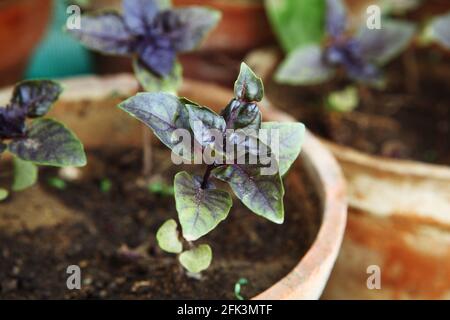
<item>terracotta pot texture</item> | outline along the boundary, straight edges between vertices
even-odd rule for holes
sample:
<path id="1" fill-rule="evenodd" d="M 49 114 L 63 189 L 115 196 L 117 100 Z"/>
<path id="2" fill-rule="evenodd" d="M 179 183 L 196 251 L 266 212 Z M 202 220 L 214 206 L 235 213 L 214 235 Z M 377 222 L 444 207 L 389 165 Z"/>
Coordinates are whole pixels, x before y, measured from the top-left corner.
<path id="1" fill-rule="evenodd" d="M 343 236 L 346 220 L 346 192 L 343 176 L 335 160 L 316 138 L 308 133 L 302 153 L 304 167 L 309 173 L 314 185 L 308 186 L 316 189 L 321 200 L 322 223 L 315 241 L 309 250 L 292 271 L 266 291 L 254 298 L 259 299 L 318 299 L 324 288 L 338 253 Z M 142 133 L 139 122 L 116 107 L 119 102 L 136 93 L 139 86 L 132 75 L 118 75 L 104 78 L 92 77 L 77 78 L 61 81 L 66 89 L 58 102 L 51 111 L 52 116 L 65 122 L 80 138 L 87 148 L 99 147 L 109 143 L 140 146 Z M 200 82 L 186 80 L 179 94 L 217 110 L 223 108 L 229 101 L 232 96 L 232 92 L 217 86 Z M 265 119 L 271 121 L 293 121 L 286 115 L 265 106 L 262 113 Z M 7 100 L 11 92 L 11 88 L 0 92 L 0 102 Z"/>
<path id="2" fill-rule="evenodd" d="M 370 155 L 323 140 L 322 141 L 339 161 L 348 184 L 349 209 L 348 222 L 342 249 L 323 297 L 327 299 L 450 299 L 450 167 L 433 165 L 412 161 L 394 160 Z M 264 79 L 271 77 L 279 59 L 276 51 L 268 49 L 253 53 L 248 58 L 249 62 Z M 367 284 L 368 275 L 367 268 L 371 266 L 379 266 L 381 273 L 381 290 L 369 290 Z M 293 96 L 301 88 L 290 87 Z M 283 102 L 277 100 L 277 105 Z"/>
<path id="3" fill-rule="evenodd" d="M 43 35 L 48 23 L 51 11 L 51 0 L 20 0 L 16 1 L 4 1 L 0 5 L 0 86 L 11 84 L 19 80 L 22 76 L 30 56 Z"/>

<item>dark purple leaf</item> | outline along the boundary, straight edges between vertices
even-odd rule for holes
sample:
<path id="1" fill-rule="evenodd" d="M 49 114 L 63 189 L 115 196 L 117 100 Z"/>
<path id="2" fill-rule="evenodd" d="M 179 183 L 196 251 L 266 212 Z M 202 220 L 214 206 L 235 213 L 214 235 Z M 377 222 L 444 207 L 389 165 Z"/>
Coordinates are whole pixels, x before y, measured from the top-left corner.
<path id="1" fill-rule="evenodd" d="M 81 20 L 81 29 L 68 29 L 67 31 L 80 41 L 84 45 L 93 50 L 99 51 L 106 54 L 121 55 L 127 55 L 134 52 L 137 39 L 133 36 L 127 27 L 123 19 L 119 14 L 110 12 L 93 15 L 82 15 Z"/>
<path id="2" fill-rule="evenodd" d="M 36 80 L 32 81 L 24 81 L 15 86 L 11 103 L 27 111 L 27 116 L 31 118 L 40 117 L 44 116 L 49 110 L 53 104 L 58 98 L 62 91 L 61 87 L 58 83 L 48 80 L 43 80 L 41 81 Z"/>
<path id="3" fill-rule="evenodd" d="M 194 133 L 195 138 L 202 146 L 206 147 L 210 146 L 216 142 L 216 138 L 219 134 L 224 132 L 226 128 L 226 124 L 224 118 L 217 114 L 213 111 L 205 107 L 194 105 L 186 104 L 186 107 L 189 113 L 189 120 L 190 126 Z M 217 141 L 217 142 L 221 144 L 221 141 Z"/>
<path id="4" fill-rule="evenodd" d="M 31 126 L 27 132 L 26 137 L 13 140 L 8 146 L 9 151 L 21 159 L 26 161 L 30 161 L 38 165 L 59 166 L 84 166 L 86 163 L 86 159 L 82 144 L 65 126 L 51 119 L 39 119 L 32 122 Z"/>
<path id="5" fill-rule="evenodd" d="M 201 178 L 193 176 L 186 172 L 180 172 L 175 177 L 174 184 L 176 207 L 184 238 L 189 241 L 194 241 L 205 235 L 211 231 L 222 221 L 226 219 L 232 205 L 232 200 L 230 194 L 225 191 L 216 189 L 211 185 L 204 189 L 201 186 Z"/>
<path id="6" fill-rule="evenodd" d="M 242 63 L 240 68 L 240 72 L 238 78 L 235 83 L 234 88 L 235 97 L 246 102 L 258 102 L 262 100 L 264 96 L 264 86 L 262 80 L 257 76 L 255 74 L 247 64 Z"/>
<path id="7" fill-rule="evenodd" d="M 140 93 L 135 96 L 130 98 L 123 102 L 117 106 L 139 120 L 152 129 L 156 136 L 168 147 L 172 149 L 179 144 L 179 140 L 174 136 L 174 132 L 178 129 L 190 130 L 188 112 L 185 107 L 176 96 L 165 93 Z"/>
<path id="8" fill-rule="evenodd" d="M 413 24 L 406 22 L 385 19 L 381 29 L 369 29 L 365 26 L 363 26 L 357 35 L 355 40 L 359 43 L 360 57 L 366 61 L 380 65 L 386 64 L 400 54 L 410 44 L 415 32 L 415 28 Z"/>
<path id="9" fill-rule="evenodd" d="M 327 0 L 327 9 L 326 22 L 327 30 L 328 34 L 332 37 L 337 38 L 343 35 L 347 28 L 347 15 L 346 8 L 342 0 Z"/>
<path id="10" fill-rule="evenodd" d="M 159 9 L 158 5 L 155 0 L 123 0 L 123 16 L 125 23 L 129 29 L 133 34 L 142 35 L 146 33 L 149 28 L 152 24 L 155 17 L 158 13 Z"/>
<path id="11" fill-rule="evenodd" d="M 245 128 L 254 129 L 259 129 L 261 125 L 261 114 L 258 107 L 255 103 L 248 103 L 235 99 L 233 99 L 228 105 L 222 113 L 225 120 L 227 129 L 241 129 Z"/>
<path id="12" fill-rule="evenodd" d="M 0 107 L 0 139 L 10 139 L 14 138 L 23 137 L 26 131 L 26 127 L 25 123 L 26 115 L 27 110 L 16 105 L 9 105 L 6 107 Z"/>
<path id="13" fill-rule="evenodd" d="M 215 177 L 228 183 L 237 197 L 253 212 L 275 223 L 280 224 L 284 222 L 284 207 L 283 203 L 284 189 L 279 172 L 273 175 L 261 175 L 262 165 L 239 164 L 235 164 L 215 169 L 213 173 Z"/>
<path id="14" fill-rule="evenodd" d="M 175 48 L 178 52 L 184 52 L 191 51 L 198 47 L 206 36 L 216 25 L 220 19 L 221 15 L 219 11 L 214 10 L 198 6 L 191 6 L 184 8 L 174 8 L 173 10 L 163 12 L 157 19 L 157 23 L 164 26 L 167 33 L 172 40 Z"/>
<path id="15" fill-rule="evenodd" d="M 358 81 L 371 82 L 377 82 L 380 78 L 380 72 L 375 64 L 364 59 L 362 55 L 360 43 L 354 39 L 348 39 L 348 40 L 335 43 L 325 49 L 325 60 L 328 64 L 336 67 L 341 66 L 345 69 L 349 77 Z"/>
<path id="16" fill-rule="evenodd" d="M 143 64 L 158 76 L 163 77 L 169 75 L 172 71 L 174 67 L 176 56 L 176 54 L 169 39 L 165 38 L 161 36 L 156 36 L 152 38 L 140 43 L 137 50 L 139 58 L 142 64 Z"/>
<path id="17" fill-rule="evenodd" d="M 146 92 L 166 92 L 175 93 L 181 85 L 182 79 L 182 67 L 180 63 L 176 62 L 172 71 L 167 76 L 163 77 L 158 76 L 144 65 L 141 62 L 137 56 L 133 60 L 133 67 L 134 73 L 140 84 Z"/>

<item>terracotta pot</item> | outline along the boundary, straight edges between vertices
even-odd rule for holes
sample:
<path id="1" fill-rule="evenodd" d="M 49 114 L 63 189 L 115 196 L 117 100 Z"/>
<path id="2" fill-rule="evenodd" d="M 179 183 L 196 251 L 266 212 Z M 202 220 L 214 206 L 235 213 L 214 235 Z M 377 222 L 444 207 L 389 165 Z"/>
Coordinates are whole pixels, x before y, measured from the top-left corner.
<path id="1" fill-rule="evenodd" d="M 11 84 L 21 79 L 26 67 L 31 54 L 43 35 L 48 23 L 51 11 L 52 0 L 21 0 L 11 1 L 7 0 L 0 3 L 0 86 Z"/>
<path id="2" fill-rule="evenodd" d="M 294 269 L 282 279 L 266 291 L 254 298 L 259 299 L 318 299 L 327 281 L 340 247 L 346 223 L 346 211 L 345 186 L 342 174 L 334 159 L 318 140 L 308 133 L 302 153 L 303 165 L 314 183 L 311 187 L 316 189 L 321 202 L 322 214 L 322 222 L 316 239 L 309 250 Z M 132 75 L 120 75 L 106 78 L 90 77 L 76 78 L 62 81 L 65 91 L 57 104 L 52 110 L 51 115 L 65 122 L 81 139 L 87 148 L 98 147 L 109 143 L 140 146 L 141 131 L 139 123 L 121 111 L 116 107 L 117 103 L 134 94 L 139 86 Z M 194 100 L 217 109 L 221 109 L 229 102 L 232 92 L 217 86 L 200 82 L 186 80 L 180 94 Z M 290 117 L 273 109 L 265 107 L 264 112 L 265 120 L 284 121 L 293 121 Z M 0 92 L 0 102 L 8 99 L 11 89 Z"/>
<path id="3" fill-rule="evenodd" d="M 347 228 L 341 252 L 323 297 L 329 299 L 450 299 L 450 167 L 426 164 L 415 161 L 396 160 L 369 155 L 322 139 L 323 144 L 328 147 L 339 161 L 348 184 L 349 212 Z M 258 67 L 257 73 L 267 79 L 272 76 L 273 71 L 279 60 L 276 51 L 270 49 L 252 53 L 249 63 Z M 373 265 L 379 266 L 381 271 L 381 290 L 370 290 L 367 286 L 368 273 L 367 268 Z M 290 91 L 294 95 L 297 89 L 293 87 Z"/>

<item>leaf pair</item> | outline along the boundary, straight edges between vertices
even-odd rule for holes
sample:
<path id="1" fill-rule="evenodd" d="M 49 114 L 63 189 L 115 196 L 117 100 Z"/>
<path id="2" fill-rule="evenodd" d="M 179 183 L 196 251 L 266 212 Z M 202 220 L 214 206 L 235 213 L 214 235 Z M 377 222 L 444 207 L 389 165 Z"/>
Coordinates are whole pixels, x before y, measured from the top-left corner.
<path id="1" fill-rule="evenodd" d="M 388 19 L 384 19 L 381 29 L 369 29 L 365 26 L 361 27 L 358 33 L 352 36 L 347 35 L 348 20 L 346 9 L 341 0 L 327 0 L 326 29 L 329 39 L 326 46 L 322 46 L 317 42 L 299 46 L 288 53 L 286 60 L 282 63 L 275 76 L 278 82 L 293 85 L 313 85 L 322 83 L 330 79 L 334 74 L 337 67 L 342 67 L 351 79 L 372 84 L 381 82 L 381 74 L 378 68 L 382 66 L 400 54 L 410 43 L 416 28 L 410 23 Z"/>
<path id="2" fill-rule="evenodd" d="M 28 126 L 25 118 L 38 118 L 44 116 L 58 98 L 63 89 L 53 81 L 45 80 L 43 81 L 25 81 L 16 85 L 9 105 L 0 109 L 0 153 L 8 151 L 15 155 L 14 164 L 14 174 L 13 191 L 20 191 L 34 184 L 37 178 L 37 169 L 34 165 L 63 166 L 83 166 L 87 163 L 82 144 L 72 132 L 59 122 L 49 119 L 35 119 Z"/>
<path id="3" fill-rule="evenodd" d="M 165 251 L 170 253 L 179 254 L 179 261 L 183 267 L 185 267 L 190 273 L 199 273 L 205 270 L 210 266 L 212 259 L 212 251 L 209 245 L 203 244 L 183 252 L 183 245 L 179 237 L 176 220 L 170 219 L 163 224 L 158 231 L 156 236 L 159 246 Z"/>

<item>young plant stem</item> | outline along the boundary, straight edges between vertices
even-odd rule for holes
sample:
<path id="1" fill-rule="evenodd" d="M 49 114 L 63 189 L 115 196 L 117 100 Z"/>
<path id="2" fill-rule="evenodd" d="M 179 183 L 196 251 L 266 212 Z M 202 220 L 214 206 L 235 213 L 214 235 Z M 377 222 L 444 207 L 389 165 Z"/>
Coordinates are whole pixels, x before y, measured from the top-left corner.
<path id="1" fill-rule="evenodd" d="M 417 62 L 416 56 L 413 50 L 407 50 L 403 56 L 403 62 L 406 73 L 405 81 L 405 85 L 406 89 L 409 94 L 413 94 L 418 93 L 420 89 L 419 82 L 419 68 Z"/>
<path id="2" fill-rule="evenodd" d="M 206 170 L 204 174 L 201 186 L 202 189 L 206 189 L 208 184 L 208 183 L 212 170 L 216 168 L 216 165 L 209 165 Z"/>
<path id="3" fill-rule="evenodd" d="M 151 133 L 148 127 L 144 125 L 142 127 L 142 132 L 143 138 L 142 136 L 143 150 L 143 164 L 142 173 L 144 177 L 144 178 L 148 179 L 151 177 L 153 166 L 153 153 L 151 141 L 152 141 Z"/>

